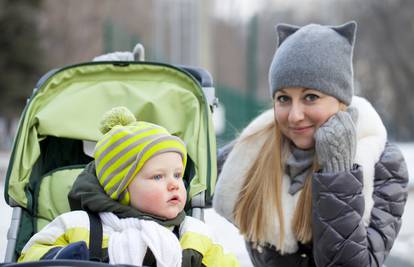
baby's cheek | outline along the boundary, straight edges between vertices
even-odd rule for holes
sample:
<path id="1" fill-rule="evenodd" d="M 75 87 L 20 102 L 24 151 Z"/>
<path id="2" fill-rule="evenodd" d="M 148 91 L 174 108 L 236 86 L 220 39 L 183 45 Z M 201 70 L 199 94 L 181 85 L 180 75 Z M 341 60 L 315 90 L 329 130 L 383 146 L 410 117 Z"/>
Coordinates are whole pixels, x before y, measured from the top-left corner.
<path id="1" fill-rule="evenodd" d="M 154 203 L 158 201 L 158 203 L 161 199 L 163 195 L 163 193 L 155 190 L 151 190 L 146 193 L 145 201 L 148 203 Z"/>
<path id="2" fill-rule="evenodd" d="M 159 193 L 153 192 L 146 192 L 145 197 L 143 194 L 138 202 L 138 209 L 145 212 L 157 214 L 158 211 L 162 208 L 163 208 L 162 204 L 163 200 L 162 195 L 161 197 Z"/>
<path id="3" fill-rule="evenodd" d="M 187 192 L 185 188 L 181 191 L 181 195 L 183 199 L 184 204 L 187 200 Z"/>

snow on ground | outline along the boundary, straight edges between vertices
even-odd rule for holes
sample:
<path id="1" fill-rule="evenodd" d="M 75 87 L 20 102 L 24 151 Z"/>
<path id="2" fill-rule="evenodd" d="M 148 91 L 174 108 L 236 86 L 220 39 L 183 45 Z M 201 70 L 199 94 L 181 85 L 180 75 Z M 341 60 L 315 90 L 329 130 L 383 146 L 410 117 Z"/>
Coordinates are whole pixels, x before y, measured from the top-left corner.
<path id="1" fill-rule="evenodd" d="M 0 217 L 1 215 L 0 224 L 0 262 L 3 262 L 5 254 L 7 241 L 7 233 L 11 220 L 12 209 L 7 205 L 4 199 L 4 178 L 8 163 L 9 154 L 4 152 L 0 152 L 0 209 Z"/>
<path id="2" fill-rule="evenodd" d="M 5 254 L 7 241 L 7 233 L 11 220 L 12 209 L 5 203 L 3 195 L 3 184 L 0 188 L 1 192 L 0 203 L 0 212 L 1 216 L 0 223 L 0 262 L 3 262 Z"/>
<path id="3" fill-rule="evenodd" d="M 400 258 L 413 265 L 414 267 L 414 256 L 413 252 L 414 242 L 414 213 L 412 212 L 414 209 L 414 149 L 414 143 L 399 143 L 398 145 L 402 152 L 406 161 L 409 175 L 410 179 L 409 186 L 409 192 L 407 202 L 402 219 L 403 223 L 398 236 L 391 251 L 391 255 L 397 258 Z"/>
<path id="4" fill-rule="evenodd" d="M 223 245 L 228 251 L 232 251 L 241 262 L 241 266 L 246 267 L 252 266 L 245 248 L 243 239 L 239 234 L 237 229 L 231 224 L 217 214 L 211 209 L 205 210 L 205 220 L 213 232 L 217 241 Z M 403 260 L 406 263 L 399 265 L 389 263 L 388 265 L 397 267 L 400 266 L 414 267 L 414 253 L 411 252 L 414 245 L 414 219 L 414 213 L 410 212 L 414 209 L 414 178 L 411 178 L 409 196 L 403 217 L 403 224 L 399 235 L 395 243 L 391 253 L 390 262 L 391 258 Z M 3 195 L 4 193 L 4 179 L 8 161 L 8 153 L 0 152 L 0 195 L 1 193 L 0 202 L 0 262 L 4 262 L 4 256 L 6 248 L 7 238 L 7 231 L 10 224 L 11 216 L 11 208 L 5 203 Z M 414 175 L 414 143 L 400 143 L 399 146 L 403 153 L 407 163 L 410 176 Z"/>

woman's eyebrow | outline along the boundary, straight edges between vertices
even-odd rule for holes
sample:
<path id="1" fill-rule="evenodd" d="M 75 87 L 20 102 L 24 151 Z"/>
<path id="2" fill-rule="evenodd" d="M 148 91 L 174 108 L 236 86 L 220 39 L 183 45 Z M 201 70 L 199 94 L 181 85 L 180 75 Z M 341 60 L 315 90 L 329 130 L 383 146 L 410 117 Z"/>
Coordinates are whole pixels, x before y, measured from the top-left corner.
<path id="1" fill-rule="evenodd" d="M 312 91 L 313 92 L 318 91 L 318 90 L 310 88 L 304 88 L 302 92 L 304 93 L 308 91 Z"/>

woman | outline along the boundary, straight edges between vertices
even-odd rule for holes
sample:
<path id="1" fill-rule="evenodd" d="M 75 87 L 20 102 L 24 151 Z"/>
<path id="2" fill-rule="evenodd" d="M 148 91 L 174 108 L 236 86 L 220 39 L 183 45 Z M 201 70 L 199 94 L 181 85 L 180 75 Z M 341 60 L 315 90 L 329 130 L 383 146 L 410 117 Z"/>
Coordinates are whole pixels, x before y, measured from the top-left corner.
<path id="1" fill-rule="evenodd" d="M 356 26 L 356 22 L 351 22 L 335 27 L 312 24 L 300 27 L 283 24 L 277 26 L 279 44 L 270 67 L 269 75 L 270 91 L 274 101 L 274 108 L 260 115 L 245 128 L 237 140 L 221 152 L 219 163 L 224 161 L 215 192 L 213 206 L 216 211 L 237 226 L 245 239 L 250 258 L 255 266 L 381 266 L 390 251 L 401 225 L 401 218 L 406 200 L 408 175 L 404 159 L 396 146 L 388 143 L 384 125 L 373 107 L 364 99 L 353 95 L 353 79 L 352 58 Z"/>

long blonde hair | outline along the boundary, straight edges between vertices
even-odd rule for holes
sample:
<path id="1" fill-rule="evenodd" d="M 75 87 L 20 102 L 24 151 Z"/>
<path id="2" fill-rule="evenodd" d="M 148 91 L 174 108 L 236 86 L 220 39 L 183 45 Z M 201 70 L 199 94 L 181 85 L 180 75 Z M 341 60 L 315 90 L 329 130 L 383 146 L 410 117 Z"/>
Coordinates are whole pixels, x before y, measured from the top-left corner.
<path id="1" fill-rule="evenodd" d="M 284 172 L 284 164 L 286 160 L 288 152 L 288 141 L 282 134 L 275 121 L 256 132 L 239 140 L 237 145 L 244 145 L 242 143 L 258 136 L 267 137 L 260 151 L 260 153 L 254 161 L 246 174 L 243 186 L 234 209 L 234 214 L 235 222 L 242 234 L 255 244 L 259 245 L 264 244 L 267 236 L 266 230 L 274 227 L 273 220 L 278 220 L 279 224 L 279 239 L 277 243 L 277 247 L 282 253 L 284 250 L 285 226 L 282 202 L 282 183 Z M 305 243 L 311 240 L 312 236 L 311 217 L 312 208 L 311 198 L 312 200 L 311 179 L 312 173 L 310 173 L 306 179 L 304 187 L 301 192 L 290 227 L 291 227 L 298 241 Z M 312 168 L 314 171 L 317 167 L 315 163 Z"/>

